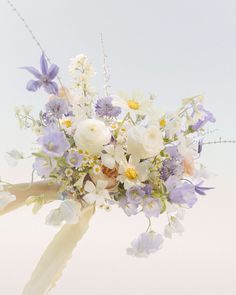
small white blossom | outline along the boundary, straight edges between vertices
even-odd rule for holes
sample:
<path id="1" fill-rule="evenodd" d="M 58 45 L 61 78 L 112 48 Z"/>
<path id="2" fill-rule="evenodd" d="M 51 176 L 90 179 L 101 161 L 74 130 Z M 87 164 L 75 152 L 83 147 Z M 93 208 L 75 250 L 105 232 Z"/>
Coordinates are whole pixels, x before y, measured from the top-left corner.
<path id="1" fill-rule="evenodd" d="M 109 199 L 110 197 L 109 193 L 106 188 L 108 184 L 108 181 L 100 180 L 98 180 L 96 186 L 91 181 L 87 181 L 84 187 L 84 188 L 87 193 L 83 198 L 87 203 L 91 204 L 96 203 L 97 206 L 100 206 L 104 204 L 106 199 Z"/>

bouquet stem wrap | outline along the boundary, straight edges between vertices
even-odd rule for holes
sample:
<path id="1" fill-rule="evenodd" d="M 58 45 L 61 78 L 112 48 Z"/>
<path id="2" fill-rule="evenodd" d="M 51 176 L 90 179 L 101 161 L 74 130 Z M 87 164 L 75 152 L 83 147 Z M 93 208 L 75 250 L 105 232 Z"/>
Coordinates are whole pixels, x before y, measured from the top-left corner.
<path id="1" fill-rule="evenodd" d="M 94 213 L 94 206 L 89 206 L 82 211 L 80 219 L 78 223 L 73 225 L 65 224 L 62 228 L 54 238 L 42 256 L 40 260 L 33 273 L 29 282 L 25 287 L 22 295 L 41 295 L 45 294 L 49 291 L 55 286 L 57 281 L 60 277 L 64 268 L 65 268 L 67 262 L 70 258 L 74 249 L 79 241 L 83 236 L 87 230 L 89 225 L 89 222 Z"/>

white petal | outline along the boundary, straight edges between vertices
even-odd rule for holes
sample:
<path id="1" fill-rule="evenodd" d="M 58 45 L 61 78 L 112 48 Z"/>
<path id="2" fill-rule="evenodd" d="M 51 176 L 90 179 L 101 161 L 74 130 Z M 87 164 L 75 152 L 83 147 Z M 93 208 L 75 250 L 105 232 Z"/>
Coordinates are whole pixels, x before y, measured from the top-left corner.
<path id="1" fill-rule="evenodd" d="M 87 192 L 91 193 L 96 191 L 96 188 L 94 184 L 92 184 L 94 183 L 90 181 L 86 181 L 84 188 L 86 192 Z"/>
<path id="2" fill-rule="evenodd" d="M 103 190 L 107 187 L 108 183 L 108 181 L 103 180 L 99 180 L 97 181 L 96 190 L 99 192 Z"/>
<path id="3" fill-rule="evenodd" d="M 109 168 L 109 169 L 113 169 L 115 166 L 115 160 L 111 155 L 107 154 L 102 154 L 101 158 L 103 165 Z"/>
<path id="4" fill-rule="evenodd" d="M 60 208 L 62 212 L 63 216 L 63 219 L 69 224 L 74 224 L 78 223 L 79 220 L 80 210 L 81 207 L 79 203 L 73 200 L 66 200 L 61 204 Z"/>
<path id="5" fill-rule="evenodd" d="M 104 149 L 108 154 L 113 155 L 114 155 L 114 151 L 115 151 L 114 145 L 106 145 L 108 146 L 104 146 Z"/>
<path id="6" fill-rule="evenodd" d="M 96 202 L 97 196 L 95 193 L 88 193 L 90 194 L 86 194 L 83 198 L 88 204 L 94 204 L 92 203 Z"/>
<path id="7" fill-rule="evenodd" d="M 49 214 L 47 215 L 46 220 L 46 224 L 48 225 L 57 226 L 61 225 L 61 224 L 63 221 L 63 214 L 61 210 L 59 209 L 61 208 L 59 208 L 51 210 Z"/>

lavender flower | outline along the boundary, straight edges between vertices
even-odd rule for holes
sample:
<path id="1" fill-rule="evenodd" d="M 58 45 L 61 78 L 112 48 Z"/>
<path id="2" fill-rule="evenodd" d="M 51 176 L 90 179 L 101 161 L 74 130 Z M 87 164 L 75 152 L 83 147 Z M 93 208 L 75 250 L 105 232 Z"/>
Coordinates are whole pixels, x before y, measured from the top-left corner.
<path id="1" fill-rule="evenodd" d="M 161 205 L 160 200 L 155 199 L 150 197 L 149 197 L 144 200 L 143 209 L 143 211 L 145 215 L 147 218 L 154 217 L 158 217 L 160 214 L 162 205 L 161 207 Z"/>
<path id="2" fill-rule="evenodd" d="M 127 202 L 127 198 L 123 198 L 119 201 L 119 205 L 124 211 L 128 216 L 135 215 L 137 214 L 138 210 L 138 205 L 133 203 L 129 203 Z"/>
<path id="3" fill-rule="evenodd" d="M 127 254 L 132 255 L 138 257 L 146 257 L 150 254 L 155 252 L 159 250 L 163 242 L 163 236 L 152 231 L 149 232 L 142 233 L 137 239 L 135 239 L 131 244 L 132 248 L 128 248 L 127 250 Z"/>
<path id="4" fill-rule="evenodd" d="M 134 187 L 129 188 L 126 193 L 127 199 L 127 200 L 129 203 L 138 204 L 142 201 L 145 194 L 145 192 L 143 191 L 141 187 L 137 186 L 132 186 Z"/>
<path id="5" fill-rule="evenodd" d="M 64 116 L 62 115 L 67 115 L 69 110 L 68 107 L 68 103 L 64 100 L 60 98 L 52 98 L 46 105 L 46 112 L 47 114 L 52 116 L 58 119 L 60 119 Z"/>
<path id="6" fill-rule="evenodd" d="M 67 163 L 71 166 L 77 168 L 81 166 L 83 158 L 84 157 L 77 152 L 78 151 L 72 151 L 74 152 L 69 152 L 67 156 L 66 157 Z"/>
<path id="7" fill-rule="evenodd" d="M 97 115 L 101 117 L 105 116 L 110 117 L 117 117 L 121 112 L 121 108 L 117 106 L 113 106 L 112 103 L 112 97 L 107 97 L 99 99 L 98 99 L 96 104 L 95 107 L 95 111 Z"/>
<path id="8" fill-rule="evenodd" d="M 53 81 L 56 77 L 58 73 L 59 69 L 57 65 L 53 64 L 49 67 L 46 59 L 44 54 L 42 54 L 40 61 L 41 72 L 36 69 L 33 67 L 23 67 L 23 69 L 25 69 L 35 76 L 36 80 L 31 80 L 28 82 L 26 87 L 28 91 L 32 91 L 35 92 L 40 88 L 43 86 L 45 90 L 48 94 L 57 94 L 58 92 L 58 87 L 57 83 Z"/>
<path id="9" fill-rule="evenodd" d="M 199 119 L 195 125 L 191 126 L 194 131 L 196 131 L 203 127 L 205 124 L 209 122 L 214 123 L 216 120 L 213 114 L 210 112 L 204 109 L 205 108 L 201 105 L 199 105 L 198 108 L 198 110 L 203 111 L 201 112 L 205 113 L 205 117 L 203 119 Z"/>
<path id="10" fill-rule="evenodd" d="M 45 130 L 45 134 L 40 137 L 39 136 L 38 143 L 43 146 L 42 147 L 43 152 L 45 152 L 48 156 L 53 157 L 59 157 L 63 156 L 64 152 L 69 149 L 70 145 L 65 136 L 64 132 L 57 130 L 59 129 L 53 128 L 48 128 Z"/>
<path id="11" fill-rule="evenodd" d="M 151 196 L 152 190 L 152 185 L 150 184 L 146 184 L 142 189 L 145 193 L 145 195 Z"/>
<path id="12" fill-rule="evenodd" d="M 34 161 L 33 167 L 36 171 L 39 176 L 44 177 L 49 177 L 50 174 L 56 167 L 57 162 L 53 159 L 50 159 L 50 161 L 43 158 L 36 158 L 35 163 Z"/>
<path id="13" fill-rule="evenodd" d="M 165 184 L 169 192 L 169 198 L 171 202 L 178 204 L 186 204 L 190 207 L 191 207 L 195 204 L 197 200 L 195 192 L 195 186 L 192 184 L 188 182 L 180 182 L 176 176 L 170 176 L 166 182 Z"/>

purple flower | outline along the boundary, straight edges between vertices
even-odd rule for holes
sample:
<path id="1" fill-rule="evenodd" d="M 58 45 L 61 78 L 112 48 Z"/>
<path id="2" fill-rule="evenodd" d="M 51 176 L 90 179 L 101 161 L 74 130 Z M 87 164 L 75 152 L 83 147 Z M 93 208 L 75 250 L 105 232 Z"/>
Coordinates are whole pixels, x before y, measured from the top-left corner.
<path id="1" fill-rule="evenodd" d="M 38 138 L 38 142 L 42 147 L 43 152 L 45 152 L 48 156 L 53 157 L 59 157 L 63 156 L 64 152 L 69 149 L 70 145 L 65 136 L 64 132 L 57 130 L 59 129 L 53 128 L 48 128 L 45 130 L 45 134 Z"/>
<path id="2" fill-rule="evenodd" d="M 161 205 L 160 200 L 149 197 L 144 200 L 143 209 L 143 211 L 145 215 L 147 218 L 154 217 L 158 217 L 160 214 L 162 205 L 161 207 Z"/>
<path id="3" fill-rule="evenodd" d="M 59 69 L 57 65 L 53 64 L 49 67 L 48 68 L 48 63 L 46 59 L 44 54 L 42 54 L 40 61 L 41 72 L 36 69 L 33 67 L 23 67 L 23 69 L 25 69 L 35 76 L 36 80 L 31 80 L 28 82 L 26 87 L 28 91 L 32 91 L 35 92 L 42 86 L 44 87 L 45 91 L 49 94 L 57 94 L 58 92 L 58 87 L 57 83 L 53 81 L 56 77 L 58 73 Z"/>
<path id="4" fill-rule="evenodd" d="M 135 239 L 131 244 L 132 248 L 128 248 L 127 251 L 128 254 L 131 255 L 138 257 L 146 257 L 150 254 L 155 252 L 159 250 L 163 242 L 163 236 L 152 231 L 149 232 L 142 233 L 137 239 Z"/>
<path id="5" fill-rule="evenodd" d="M 34 163 L 33 165 L 33 169 L 35 169 L 38 175 L 42 177 L 49 177 L 50 174 L 56 167 L 57 162 L 53 159 L 48 160 L 43 158 L 36 158 Z"/>
<path id="6" fill-rule="evenodd" d="M 171 202 L 178 204 L 186 204 L 190 207 L 191 207 L 196 203 L 197 199 L 195 192 L 195 187 L 192 183 L 179 181 L 177 177 L 173 176 L 170 176 L 166 182 L 165 184 L 169 192 L 169 198 Z"/>
<path id="7" fill-rule="evenodd" d="M 60 119 L 64 116 L 62 115 L 67 115 L 69 110 L 68 107 L 68 103 L 64 100 L 60 98 L 52 98 L 46 105 L 46 112 L 50 117 L 50 115 L 58 119 Z"/>
<path id="8" fill-rule="evenodd" d="M 150 196 L 152 192 L 152 185 L 151 184 L 147 184 L 141 189 L 146 193 L 144 194 Z"/>
<path id="9" fill-rule="evenodd" d="M 96 104 L 95 107 L 95 111 L 97 115 L 101 117 L 105 116 L 110 117 L 117 117 L 121 112 L 121 108 L 117 106 L 113 106 L 112 103 L 112 97 L 107 97 L 99 99 L 98 99 Z"/>
<path id="10" fill-rule="evenodd" d="M 138 210 L 138 204 L 130 203 L 127 202 L 127 198 L 123 198 L 119 201 L 119 205 L 124 211 L 128 216 L 135 215 L 137 214 Z"/>
<path id="11" fill-rule="evenodd" d="M 205 108 L 201 105 L 199 105 L 198 108 L 199 111 L 202 111 L 205 115 L 203 119 L 199 119 L 195 125 L 191 126 L 194 131 L 196 131 L 203 127 L 205 124 L 209 122 L 214 123 L 216 120 L 213 114 L 210 112 L 204 109 Z"/>
<path id="12" fill-rule="evenodd" d="M 71 166 L 77 168 L 81 166 L 83 158 L 84 157 L 77 152 L 78 151 L 72 151 L 74 152 L 69 152 L 67 156 L 66 157 L 67 163 Z"/>
<path id="13" fill-rule="evenodd" d="M 203 181 L 201 182 L 197 185 L 195 185 L 195 192 L 200 195 L 206 195 L 206 191 L 213 189 L 215 188 L 211 187 L 205 187 L 201 186 L 203 182 Z"/>
<path id="14" fill-rule="evenodd" d="M 134 186 L 130 188 L 126 191 L 127 200 L 129 203 L 138 204 L 142 201 L 145 194 L 145 193 L 142 189 L 142 188 L 138 186 Z"/>

